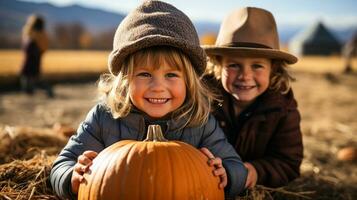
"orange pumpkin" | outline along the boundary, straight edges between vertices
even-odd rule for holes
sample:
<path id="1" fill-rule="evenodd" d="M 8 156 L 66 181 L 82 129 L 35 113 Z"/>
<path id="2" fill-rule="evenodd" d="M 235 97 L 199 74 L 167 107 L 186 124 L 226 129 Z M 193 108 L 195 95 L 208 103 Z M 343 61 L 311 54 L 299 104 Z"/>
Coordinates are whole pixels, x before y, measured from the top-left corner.
<path id="1" fill-rule="evenodd" d="M 350 147 L 346 147 L 339 150 L 337 154 L 337 158 L 342 161 L 352 161 L 357 160 L 357 148 L 352 146 L 348 146 Z"/>
<path id="2" fill-rule="evenodd" d="M 80 185 L 78 200 L 99 200 L 124 199 L 133 200 L 137 199 L 154 200 L 163 200 L 174 199 L 178 200 L 193 199 L 224 199 L 224 190 L 217 188 L 220 181 L 218 177 L 213 176 L 213 168 L 207 165 L 208 158 L 198 150 L 190 145 L 179 141 L 167 141 L 162 135 L 160 126 L 155 125 L 149 127 L 147 140 L 143 141 L 136 141 L 128 140 L 117 142 L 99 153 L 93 161 L 91 172 L 84 175 L 86 181 Z"/>

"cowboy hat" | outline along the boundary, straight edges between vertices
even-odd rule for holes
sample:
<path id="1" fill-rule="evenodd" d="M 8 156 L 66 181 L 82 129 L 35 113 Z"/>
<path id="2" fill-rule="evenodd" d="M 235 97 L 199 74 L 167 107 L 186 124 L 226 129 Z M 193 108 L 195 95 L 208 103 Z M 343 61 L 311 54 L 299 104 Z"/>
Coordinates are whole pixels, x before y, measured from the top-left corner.
<path id="1" fill-rule="evenodd" d="M 295 56 L 280 50 L 279 43 L 279 38 L 276 23 L 272 14 L 268 11 L 263 9 L 252 7 L 246 7 L 232 12 L 223 20 L 215 45 L 202 45 L 208 56 L 219 56 L 225 55 L 255 57 L 265 57 L 273 59 L 280 59 L 285 61 L 290 64 L 296 63 L 297 59 Z"/>

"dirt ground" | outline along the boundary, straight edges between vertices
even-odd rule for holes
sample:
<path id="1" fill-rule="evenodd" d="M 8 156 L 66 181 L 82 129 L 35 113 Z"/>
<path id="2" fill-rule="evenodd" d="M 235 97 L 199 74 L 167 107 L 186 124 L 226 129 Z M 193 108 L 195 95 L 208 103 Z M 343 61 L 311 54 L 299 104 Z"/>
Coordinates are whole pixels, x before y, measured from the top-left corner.
<path id="1" fill-rule="evenodd" d="M 293 72 L 294 77 L 298 80 L 292 84 L 302 117 L 302 126 L 304 145 L 304 160 L 301 168 L 302 176 L 288 186 L 288 190 L 310 192 L 307 196 L 314 199 L 357 199 L 357 161 L 342 161 L 337 158 L 338 151 L 342 148 L 350 146 L 357 148 L 357 73 L 352 75 Z M 52 100 L 40 91 L 34 95 L 30 96 L 17 92 L 0 93 L 0 126 L 24 126 L 49 128 L 58 122 L 77 128 L 89 110 L 96 102 L 95 82 L 83 84 L 58 84 L 54 87 L 56 96 Z"/>

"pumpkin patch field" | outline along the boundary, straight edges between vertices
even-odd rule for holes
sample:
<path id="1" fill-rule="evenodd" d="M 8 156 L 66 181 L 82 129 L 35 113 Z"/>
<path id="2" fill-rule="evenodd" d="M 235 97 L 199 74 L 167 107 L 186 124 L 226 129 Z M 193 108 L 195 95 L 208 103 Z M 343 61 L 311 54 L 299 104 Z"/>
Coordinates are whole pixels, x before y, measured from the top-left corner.
<path id="1" fill-rule="evenodd" d="M 324 72 L 317 70 L 307 71 L 307 67 L 302 70 L 293 69 L 292 73 L 296 80 L 292 84 L 302 118 L 301 127 L 303 133 L 304 151 L 304 158 L 301 168 L 301 176 L 285 187 L 277 188 L 270 188 L 259 186 L 236 198 L 240 200 L 281 199 L 327 199 L 350 200 L 357 199 L 357 108 L 357 73 L 343 74 L 336 71 Z M 60 199 L 52 192 L 48 179 L 52 163 L 56 156 L 66 143 L 70 135 L 75 134 L 75 130 L 84 118 L 91 107 L 96 103 L 97 99 L 95 81 L 91 82 L 71 84 L 67 83 L 59 83 L 54 86 L 55 98 L 49 98 L 41 91 L 36 92 L 32 97 L 17 91 L 0 92 L 0 200 L 19 199 Z"/>

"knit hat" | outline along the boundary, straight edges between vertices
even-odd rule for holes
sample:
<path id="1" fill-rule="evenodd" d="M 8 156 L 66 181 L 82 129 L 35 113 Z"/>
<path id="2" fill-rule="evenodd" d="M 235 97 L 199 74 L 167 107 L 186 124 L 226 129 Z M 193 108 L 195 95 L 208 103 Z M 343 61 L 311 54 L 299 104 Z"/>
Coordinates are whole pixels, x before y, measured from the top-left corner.
<path id="1" fill-rule="evenodd" d="M 279 38 L 275 20 L 272 14 L 268 11 L 260 8 L 250 7 L 246 7 L 241 9 L 235 10 L 229 14 L 222 22 L 218 36 L 215 45 L 207 45 L 203 46 L 206 52 L 210 56 L 224 55 L 243 56 L 266 57 L 268 58 L 285 60 L 287 63 L 292 64 L 297 62 L 297 58 L 293 55 L 279 49 Z"/>
<path id="2" fill-rule="evenodd" d="M 145 1 L 138 7 L 127 15 L 119 25 L 114 36 L 113 49 L 109 56 L 108 63 L 109 71 L 116 76 L 119 72 L 126 57 L 135 52 L 142 49 L 154 46 L 169 46 L 177 48 L 187 55 L 196 71 L 199 75 L 203 72 L 206 66 L 206 54 L 200 46 L 198 35 L 191 21 L 184 13 L 173 6 L 167 3 L 155 0 L 148 0 L 150 1 Z"/>

